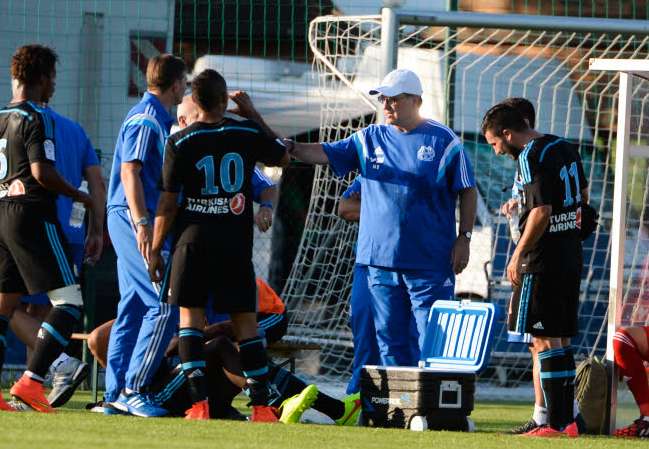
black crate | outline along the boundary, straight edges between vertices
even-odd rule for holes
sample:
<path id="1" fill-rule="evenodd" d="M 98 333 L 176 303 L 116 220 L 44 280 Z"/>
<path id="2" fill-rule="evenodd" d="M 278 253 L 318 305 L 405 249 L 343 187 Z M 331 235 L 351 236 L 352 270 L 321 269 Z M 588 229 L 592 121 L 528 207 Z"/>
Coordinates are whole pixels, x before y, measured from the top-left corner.
<path id="1" fill-rule="evenodd" d="M 366 366 L 363 370 L 361 376 L 362 425 L 377 427 L 410 428 L 414 416 L 424 417 L 428 429 L 445 430 L 470 430 L 468 417 L 474 408 L 474 400 L 476 376 L 471 373 L 438 372 L 414 367 L 396 367 Z"/>

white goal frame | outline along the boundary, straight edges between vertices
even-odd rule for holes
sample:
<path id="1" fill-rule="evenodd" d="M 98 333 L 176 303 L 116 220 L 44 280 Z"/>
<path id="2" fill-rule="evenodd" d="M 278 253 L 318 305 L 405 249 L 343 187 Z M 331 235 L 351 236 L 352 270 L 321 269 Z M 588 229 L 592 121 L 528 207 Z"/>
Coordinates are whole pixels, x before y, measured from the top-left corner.
<path id="1" fill-rule="evenodd" d="M 589 64 L 591 70 L 619 72 L 619 98 L 618 103 L 616 156 L 614 180 L 613 209 L 611 232 L 611 261 L 607 335 L 606 358 L 611 368 L 610 403 L 610 415 L 609 426 L 612 433 L 616 428 L 615 418 L 617 407 L 617 375 L 614 362 L 613 337 L 617 328 L 621 325 L 621 319 L 623 300 L 624 266 L 625 249 L 624 245 L 627 225 L 626 220 L 626 207 L 627 183 L 629 160 L 630 156 L 639 156 L 649 158 L 649 145 L 631 145 L 630 141 L 631 129 L 631 109 L 634 77 L 649 79 L 649 60 L 627 59 L 590 59 Z"/>

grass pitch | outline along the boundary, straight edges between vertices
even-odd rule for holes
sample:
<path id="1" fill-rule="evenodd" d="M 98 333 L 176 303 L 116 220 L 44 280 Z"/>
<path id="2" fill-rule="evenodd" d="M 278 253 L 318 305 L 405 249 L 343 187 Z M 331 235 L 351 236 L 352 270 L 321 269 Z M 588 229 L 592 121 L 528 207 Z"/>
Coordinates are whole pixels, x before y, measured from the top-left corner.
<path id="1" fill-rule="evenodd" d="M 614 439 L 606 437 L 584 437 L 576 439 L 561 438 L 552 440 L 520 437 L 503 434 L 508 429 L 525 421 L 530 415 L 530 405 L 519 403 L 478 403 L 472 415 L 477 427 L 477 433 L 447 432 L 412 432 L 407 430 L 362 428 L 307 424 L 301 425 L 257 424 L 216 420 L 207 422 L 188 421 L 172 418 L 146 419 L 123 416 L 105 416 L 85 411 L 83 407 L 90 399 L 89 394 L 81 392 L 56 414 L 48 415 L 36 413 L 0 413 L 0 449 L 42 448 L 46 449 L 107 448 L 130 449 L 157 448 L 212 448 L 235 449 L 243 448 L 280 449 L 299 448 L 322 449 L 454 449 L 493 448 L 504 449 L 527 448 L 646 448 L 647 441 Z M 236 404 L 243 408 L 243 398 Z"/>

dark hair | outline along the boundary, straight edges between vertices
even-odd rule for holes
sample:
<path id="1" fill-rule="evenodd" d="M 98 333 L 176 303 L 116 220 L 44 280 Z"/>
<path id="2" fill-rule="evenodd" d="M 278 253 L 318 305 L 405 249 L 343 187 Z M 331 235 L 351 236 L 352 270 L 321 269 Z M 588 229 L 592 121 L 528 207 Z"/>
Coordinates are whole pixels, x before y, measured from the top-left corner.
<path id="1" fill-rule="evenodd" d="M 518 110 L 528 122 L 530 128 L 535 128 L 535 109 L 533 105 L 530 101 L 525 98 L 519 97 L 510 97 L 502 101 L 502 103 L 510 106 Z"/>
<path id="2" fill-rule="evenodd" d="M 227 87 L 225 79 L 216 71 L 211 69 L 206 69 L 193 78 L 191 85 L 192 89 L 192 98 L 201 109 L 205 111 L 211 111 L 220 104 L 227 105 Z"/>
<path id="3" fill-rule="evenodd" d="M 177 81 L 183 78 L 187 70 L 184 61 L 180 58 L 170 54 L 164 53 L 149 59 L 147 66 L 146 77 L 148 88 L 155 88 L 163 92 L 167 90 Z"/>
<path id="4" fill-rule="evenodd" d="M 43 76 L 50 77 L 55 70 L 58 57 L 54 50 L 48 47 L 37 44 L 32 44 L 19 47 L 12 57 L 11 64 L 11 74 L 12 78 L 18 80 L 20 84 L 27 86 L 33 86 L 39 84 Z"/>
<path id="5" fill-rule="evenodd" d="M 530 128 L 524 118 L 523 114 L 517 109 L 509 105 L 503 103 L 499 103 L 489 109 L 484 116 L 481 127 L 482 134 L 484 135 L 488 129 L 490 131 L 497 136 L 501 136 L 504 129 L 509 129 L 515 131 L 524 131 Z"/>

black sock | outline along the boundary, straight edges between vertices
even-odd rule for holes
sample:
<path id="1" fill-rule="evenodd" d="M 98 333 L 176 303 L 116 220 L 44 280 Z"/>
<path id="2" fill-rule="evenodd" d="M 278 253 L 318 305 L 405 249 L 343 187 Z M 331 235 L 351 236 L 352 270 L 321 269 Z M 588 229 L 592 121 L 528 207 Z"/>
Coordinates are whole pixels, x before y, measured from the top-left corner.
<path id="1" fill-rule="evenodd" d="M 572 346 L 564 347 L 564 362 L 566 369 L 566 377 L 564 381 L 564 397 L 565 405 L 564 403 L 565 415 L 565 426 L 571 423 L 575 420 L 574 411 L 575 386 L 576 368 L 574 357 L 574 354 Z"/>
<path id="2" fill-rule="evenodd" d="M 541 384 L 545 399 L 548 416 L 548 423 L 554 430 L 562 430 L 566 423 L 565 406 L 565 386 L 567 370 L 565 353 L 562 347 L 541 352 L 538 355 L 541 371 L 540 370 Z"/>
<path id="3" fill-rule="evenodd" d="M 4 362 L 5 356 L 5 349 L 7 345 L 6 340 L 6 335 L 9 324 L 9 317 L 3 316 L 5 315 L 0 315 L 0 375 L 1 373 Z"/>
<path id="4" fill-rule="evenodd" d="M 326 393 L 319 392 L 317 397 L 312 407 L 314 409 L 328 416 L 333 420 L 336 420 L 342 418 L 345 412 L 345 406 L 343 402 L 325 394 Z"/>
<path id="5" fill-rule="evenodd" d="M 203 352 L 204 338 L 202 331 L 194 328 L 190 328 L 186 327 L 179 330 L 179 337 L 178 350 L 183 370 L 188 382 L 192 403 L 196 403 L 207 399 L 207 389 L 205 373 L 206 363 Z"/>
<path id="6" fill-rule="evenodd" d="M 287 370 L 278 366 L 271 362 L 269 362 L 269 382 L 274 388 L 278 395 L 272 399 L 269 405 L 279 407 L 283 401 L 291 397 L 300 393 L 307 385 L 304 381 Z"/>
<path id="7" fill-rule="evenodd" d="M 52 308 L 41 325 L 37 335 L 37 341 L 31 358 L 27 367 L 29 374 L 34 380 L 42 382 L 46 375 L 51 364 L 65 349 L 68 343 L 73 330 L 81 315 L 81 309 L 71 306 L 57 306 Z"/>
<path id="8" fill-rule="evenodd" d="M 268 379 L 269 371 L 266 351 L 262 337 L 256 337 L 239 342 L 239 346 L 242 370 L 247 382 L 251 402 L 250 404 L 254 406 L 261 405 L 268 405 L 269 397 Z"/>

